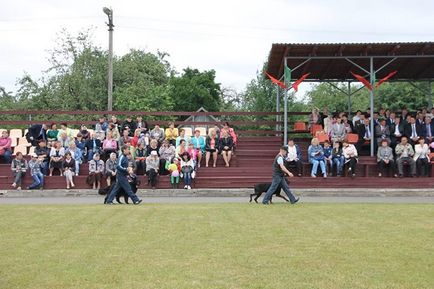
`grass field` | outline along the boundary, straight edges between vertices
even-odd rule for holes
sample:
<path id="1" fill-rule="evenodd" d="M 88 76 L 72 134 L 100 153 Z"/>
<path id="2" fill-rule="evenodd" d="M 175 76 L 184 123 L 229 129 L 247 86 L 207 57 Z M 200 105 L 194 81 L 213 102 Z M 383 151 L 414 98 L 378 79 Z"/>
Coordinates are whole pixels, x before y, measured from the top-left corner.
<path id="1" fill-rule="evenodd" d="M 434 288 L 434 205 L 379 204 L 303 204 L 292 206 L 280 203 L 270 206 L 242 204 L 146 204 L 139 206 L 65 205 L 42 206 L 38 205 L 0 205 L 0 288 L 247 288 L 310 288 L 394 288 Z"/>

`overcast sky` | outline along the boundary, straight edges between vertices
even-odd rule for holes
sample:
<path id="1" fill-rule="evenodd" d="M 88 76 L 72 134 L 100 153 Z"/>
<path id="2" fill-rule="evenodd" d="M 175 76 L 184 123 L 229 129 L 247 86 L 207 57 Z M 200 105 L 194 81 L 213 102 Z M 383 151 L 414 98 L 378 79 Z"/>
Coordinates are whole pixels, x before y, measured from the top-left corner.
<path id="1" fill-rule="evenodd" d="M 160 1 L 124 1 L 77 0 L 73 1 L 53 0 L 16 0 L 12 1 L 0 0 L 0 85 L 11 91 L 16 91 L 15 82 L 26 71 L 38 80 L 42 71 L 48 68 L 47 50 L 53 48 L 57 32 L 64 28 L 73 33 L 91 26 L 95 27 L 94 35 L 96 44 L 103 47 L 108 47 L 108 32 L 105 24 L 106 16 L 102 11 L 103 5 L 114 9 L 114 50 L 116 55 L 123 55 L 131 48 L 141 48 L 155 53 L 158 49 L 170 53 L 169 61 L 179 71 L 188 66 L 201 69 L 216 69 L 217 79 L 223 86 L 242 90 L 260 68 L 268 56 L 272 43 L 305 42 L 383 42 L 406 41 L 434 41 L 434 1 L 336 1 L 309 1 L 257 0 L 241 1 L 231 0 L 207 1 L 180 0 Z"/>

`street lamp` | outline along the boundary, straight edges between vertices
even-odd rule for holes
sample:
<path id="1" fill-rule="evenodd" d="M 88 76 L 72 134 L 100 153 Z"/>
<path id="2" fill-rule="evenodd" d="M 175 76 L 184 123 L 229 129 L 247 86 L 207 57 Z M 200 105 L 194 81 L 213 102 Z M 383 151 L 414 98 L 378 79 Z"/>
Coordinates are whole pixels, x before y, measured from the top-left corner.
<path id="1" fill-rule="evenodd" d="M 105 7 L 103 7 L 103 11 L 108 17 L 108 23 L 106 23 L 108 27 L 109 35 L 109 48 L 108 69 L 108 111 L 112 111 L 112 104 L 113 100 L 112 96 L 113 90 L 113 26 L 114 28 L 113 19 L 113 10 L 109 8 Z"/>

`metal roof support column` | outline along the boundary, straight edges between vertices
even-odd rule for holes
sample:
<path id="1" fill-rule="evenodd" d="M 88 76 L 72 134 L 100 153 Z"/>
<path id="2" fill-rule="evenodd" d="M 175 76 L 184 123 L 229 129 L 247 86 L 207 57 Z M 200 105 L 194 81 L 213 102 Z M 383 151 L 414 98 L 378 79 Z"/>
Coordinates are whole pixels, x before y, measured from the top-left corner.
<path id="1" fill-rule="evenodd" d="M 351 98 L 351 82 L 348 82 L 348 95 L 347 93 L 348 97 L 348 118 L 352 117 L 351 116 L 352 107 Z"/>
<path id="2" fill-rule="evenodd" d="M 280 112 L 280 101 L 279 86 L 276 85 L 276 112 Z M 280 115 L 276 115 L 276 122 L 279 122 L 280 120 Z M 280 124 L 276 124 L 276 131 L 279 131 L 280 129 Z"/>
<path id="3" fill-rule="evenodd" d="M 287 145 L 288 133 L 288 114 L 287 110 L 288 94 L 288 89 L 284 89 L 284 145 Z"/>
<path id="4" fill-rule="evenodd" d="M 374 64 L 373 57 L 370 57 L 370 81 L 372 88 L 370 91 L 370 131 L 371 135 L 370 144 L 370 153 L 371 157 L 374 157 L 374 143 L 375 139 L 374 132 L 374 120 L 373 116 L 374 114 L 374 87 L 375 77 Z"/>

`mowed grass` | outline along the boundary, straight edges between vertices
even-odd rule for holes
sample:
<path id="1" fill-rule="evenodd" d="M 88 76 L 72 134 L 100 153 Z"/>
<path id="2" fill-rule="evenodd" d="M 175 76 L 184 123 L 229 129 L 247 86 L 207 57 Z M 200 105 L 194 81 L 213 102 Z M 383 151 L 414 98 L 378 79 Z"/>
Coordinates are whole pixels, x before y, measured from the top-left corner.
<path id="1" fill-rule="evenodd" d="M 245 204 L 148 204 L 137 206 L 66 205 L 6 205 L 0 206 L 0 288 L 238 288 L 322 288 L 418 288 L 434 288 L 434 206 L 419 204 L 301 204 L 294 206 L 281 203 L 268 206 Z"/>

